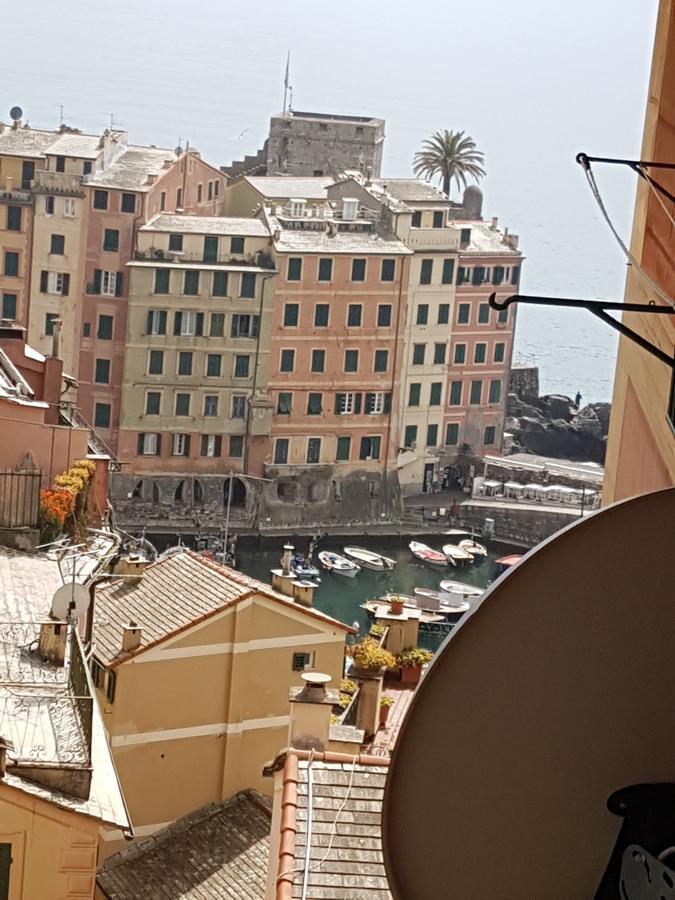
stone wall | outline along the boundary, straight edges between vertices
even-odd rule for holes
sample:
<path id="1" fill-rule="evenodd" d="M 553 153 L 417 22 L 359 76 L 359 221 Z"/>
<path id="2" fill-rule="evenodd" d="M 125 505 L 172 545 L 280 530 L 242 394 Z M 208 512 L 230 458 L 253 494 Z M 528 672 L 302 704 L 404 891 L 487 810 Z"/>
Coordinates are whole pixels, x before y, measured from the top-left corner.
<path id="1" fill-rule="evenodd" d="M 509 377 L 509 393 L 513 393 L 522 399 L 539 396 L 539 372 L 538 367 L 526 367 L 516 366 L 511 369 Z"/>
<path id="2" fill-rule="evenodd" d="M 298 119 L 291 115 L 273 117 L 270 122 L 267 157 L 269 174 L 287 173 L 294 176 L 313 176 L 316 171 L 328 175 L 355 168 L 365 172 L 369 168 L 373 177 L 380 177 L 384 131 L 384 123 L 379 120 L 356 120 L 346 117 L 306 119 L 298 112 Z"/>
<path id="3" fill-rule="evenodd" d="M 489 505 L 483 503 L 479 505 L 468 502 L 459 506 L 457 521 L 452 524 L 456 527 L 474 527 L 483 530 L 486 518 L 494 519 L 495 526 L 495 538 L 505 542 L 517 544 L 526 547 L 532 547 L 568 525 L 580 520 L 580 511 L 576 509 L 564 509 L 553 511 L 549 509 L 514 508 L 497 504 Z"/>

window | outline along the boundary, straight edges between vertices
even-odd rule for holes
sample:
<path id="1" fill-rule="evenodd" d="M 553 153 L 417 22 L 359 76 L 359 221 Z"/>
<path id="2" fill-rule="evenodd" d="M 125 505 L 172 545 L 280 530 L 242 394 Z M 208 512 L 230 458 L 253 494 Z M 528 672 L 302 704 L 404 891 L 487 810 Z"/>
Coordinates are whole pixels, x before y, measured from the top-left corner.
<path id="1" fill-rule="evenodd" d="M 320 415 L 322 411 L 322 393 L 312 393 L 314 392 L 308 394 L 307 415 Z"/>
<path id="2" fill-rule="evenodd" d="M 101 294 L 107 296 L 114 296 L 118 295 L 118 281 L 121 276 L 118 272 L 103 270 L 101 273 Z"/>
<path id="3" fill-rule="evenodd" d="M 200 183 L 197 186 L 197 203 L 201 203 L 203 198 L 203 185 L 204 184 Z"/>
<path id="4" fill-rule="evenodd" d="M 204 315 L 202 312 L 184 311 L 175 311 L 173 334 L 183 336 L 201 336 L 203 332 Z"/>
<path id="5" fill-rule="evenodd" d="M 520 266 L 513 266 L 511 272 L 511 284 L 518 285 L 519 281 L 520 273 Z"/>
<path id="6" fill-rule="evenodd" d="M 203 253 L 203 262 L 209 264 L 213 264 L 217 263 L 218 257 L 218 238 L 213 236 L 204 236 Z"/>
<path id="7" fill-rule="evenodd" d="M 213 182 L 209 180 L 208 185 L 207 194 L 207 198 L 209 201 L 213 199 Z"/>
<path id="8" fill-rule="evenodd" d="M 427 427 L 426 445 L 433 447 L 437 446 L 438 440 L 438 424 L 429 424 Z"/>
<path id="9" fill-rule="evenodd" d="M 89 338 L 91 335 L 91 324 L 88 322 L 84 322 L 83 325 L 83 337 Z"/>
<path id="10" fill-rule="evenodd" d="M 161 375 L 163 371 L 164 352 L 161 350 L 150 350 L 149 354 L 148 373 L 152 375 Z"/>
<path id="11" fill-rule="evenodd" d="M 444 343 L 434 343 L 434 356 L 433 360 L 434 364 L 445 364 L 446 346 Z"/>
<path id="12" fill-rule="evenodd" d="M 466 360 L 466 344 L 456 344 L 454 348 L 454 356 L 453 361 L 455 365 L 463 365 Z"/>
<path id="13" fill-rule="evenodd" d="M 486 360 L 486 343 L 476 343 L 474 347 L 474 363 L 484 363 Z"/>
<path id="14" fill-rule="evenodd" d="M 295 351 L 292 349 L 282 349 L 280 357 L 280 371 L 286 373 L 294 372 L 294 365 Z"/>
<path id="15" fill-rule="evenodd" d="M 381 282 L 393 282 L 395 278 L 395 259 L 383 259 L 381 265 Z"/>
<path id="16" fill-rule="evenodd" d="M 242 237 L 232 237 L 230 243 L 230 250 L 231 254 L 243 254 L 245 247 L 245 239 Z"/>
<path id="17" fill-rule="evenodd" d="M 176 211 L 183 209 L 183 192 L 182 188 L 177 188 L 176 193 Z"/>
<path id="18" fill-rule="evenodd" d="M 45 336 L 52 336 L 54 333 L 54 324 L 59 318 L 58 314 L 51 313 L 47 313 L 45 317 Z"/>
<path id="19" fill-rule="evenodd" d="M 307 442 L 307 453 L 306 460 L 308 464 L 316 464 L 320 462 L 321 446 L 321 438 L 309 438 Z"/>
<path id="20" fill-rule="evenodd" d="M 285 438 L 277 438 L 275 442 L 274 453 L 274 463 L 278 465 L 283 465 L 287 463 L 288 459 L 289 440 Z"/>
<path id="21" fill-rule="evenodd" d="M 480 405 L 481 401 L 482 389 L 482 380 L 472 380 L 470 387 L 470 397 L 469 401 L 471 405 Z"/>
<path id="22" fill-rule="evenodd" d="M 504 280 L 505 272 L 505 268 L 502 266 L 494 266 L 492 272 L 492 282 L 495 286 L 501 284 Z"/>
<path id="23" fill-rule="evenodd" d="M 222 452 L 222 439 L 221 435 L 205 434 L 201 436 L 201 448 L 200 453 L 202 457 L 212 457 L 210 458 L 220 457 Z"/>
<path id="24" fill-rule="evenodd" d="M 430 391 L 429 406 L 437 406 L 441 404 L 442 384 L 443 383 L 437 382 L 430 384 Z"/>
<path id="25" fill-rule="evenodd" d="M 178 353 L 178 370 L 177 374 L 183 376 L 188 376 L 192 375 L 193 357 L 193 353 L 183 351 Z"/>
<path id="26" fill-rule="evenodd" d="M 107 403 L 96 403 L 94 411 L 94 426 L 98 428 L 110 428 L 111 410 L 111 406 Z"/>
<path id="27" fill-rule="evenodd" d="M 462 381 L 460 380 L 458 381 L 452 381 L 450 385 L 449 405 L 461 405 L 462 385 Z"/>
<path id="28" fill-rule="evenodd" d="M 329 312 L 330 308 L 329 304 L 315 304 L 314 323 L 315 327 L 327 327 L 329 323 Z"/>
<path id="29" fill-rule="evenodd" d="M 170 274 L 169 269 L 155 269 L 154 292 L 156 294 L 169 294 Z"/>
<path id="30" fill-rule="evenodd" d="M 404 438 L 404 442 L 403 440 L 404 447 L 409 448 L 413 447 L 416 443 L 417 439 L 417 432 L 418 430 L 416 425 L 409 425 L 405 427 Z"/>
<path id="31" fill-rule="evenodd" d="M 19 255 L 17 252 L 9 251 L 5 251 L 4 258 L 4 274 L 7 276 L 18 276 L 19 272 Z"/>
<path id="32" fill-rule="evenodd" d="M 240 296 L 244 298 L 255 298 L 256 292 L 256 278 L 255 274 L 249 273 L 243 273 L 241 276 Z"/>
<path id="33" fill-rule="evenodd" d="M 349 304 L 348 308 L 347 327 L 360 327 L 362 323 L 362 306 L 359 304 Z"/>
<path id="34" fill-rule="evenodd" d="M 161 392 L 148 392 L 146 395 L 146 407 L 145 411 L 147 415 L 159 415 L 161 407 Z"/>
<path id="35" fill-rule="evenodd" d="M 459 434 L 459 423 L 448 423 L 446 429 L 446 433 L 445 444 L 448 445 L 454 446 L 458 444 Z"/>
<path id="36" fill-rule="evenodd" d="M 420 285 L 426 285 L 431 284 L 433 269 L 433 259 L 421 259 L 420 276 Z"/>
<path id="37" fill-rule="evenodd" d="M 296 282 L 301 281 L 302 275 L 302 258 L 289 258 L 287 268 L 287 281 L 291 281 Z"/>
<path id="38" fill-rule="evenodd" d="M 190 442 L 190 436 L 183 433 L 174 433 L 172 437 L 172 456 L 189 456 Z"/>
<path id="39" fill-rule="evenodd" d="M 17 307 L 17 295 L 12 293 L 3 293 L 2 298 L 2 319 L 11 320 L 16 319 Z"/>
<path id="40" fill-rule="evenodd" d="M 484 431 L 483 444 L 486 445 L 494 445 L 495 443 L 496 430 L 495 426 L 486 426 Z"/>
<path id="41" fill-rule="evenodd" d="M 20 232 L 21 230 L 22 211 L 21 207 L 13 206 L 7 206 L 7 230 Z"/>
<path id="42" fill-rule="evenodd" d="M 241 378 L 249 378 L 250 360 L 250 355 L 235 355 L 234 377 Z"/>
<path id="43" fill-rule="evenodd" d="M 171 233 L 169 236 L 168 248 L 170 252 L 183 252 L 183 235 L 181 234 Z"/>
<path id="44" fill-rule="evenodd" d="M 325 370 L 325 351 L 322 349 L 313 349 L 311 356 L 311 371 L 315 373 L 323 373 Z"/>
<path id="45" fill-rule="evenodd" d="M 95 190 L 93 198 L 93 208 L 101 210 L 107 210 L 108 206 L 108 192 L 104 190 Z"/>
<path id="46" fill-rule="evenodd" d="M 412 215 L 411 227 L 417 228 L 421 227 L 422 219 L 422 215 L 421 211 L 414 211 Z"/>
<path id="47" fill-rule="evenodd" d="M 224 334 L 224 327 L 225 317 L 224 313 L 211 313 L 209 336 L 213 337 L 217 336 L 221 338 Z"/>
<path id="48" fill-rule="evenodd" d="M 446 258 L 443 262 L 442 272 L 442 276 L 441 280 L 442 284 L 452 284 L 454 275 L 454 259 Z"/>
<path id="49" fill-rule="evenodd" d="M 428 316 L 429 308 L 428 304 L 421 304 L 417 306 L 416 323 L 418 325 L 428 325 Z"/>
<path id="50" fill-rule="evenodd" d="M 69 295 L 70 275 L 67 273 L 50 272 L 42 270 L 40 278 L 40 292 L 58 295 Z"/>
<path id="51" fill-rule="evenodd" d="M 243 436 L 239 435 L 231 435 L 229 439 L 229 457 L 234 458 L 241 458 L 243 455 Z"/>
<path id="52" fill-rule="evenodd" d="M 191 395 L 188 393 L 177 393 L 175 399 L 175 416 L 189 416 L 190 412 L 190 407 Z"/>
<path id="53" fill-rule="evenodd" d="M 498 315 L 498 320 L 497 320 L 499 324 L 507 324 L 508 322 L 509 313 L 508 309 L 502 309 L 504 310 L 499 310 Z"/>
<path id="54" fill-rule="evenodd" d="M 347 461 L 350 459 L 351 447 L 351 437 L 347 436 L 338 436 L 336 444 L 336 461 Z"/>
<path id="55" fill-rule="evenodd" d="M 245 395 L 232 395 L 232 405 L 231 418 L 240 419 L 244 419 L 246 416 L 246 409 L 247 399 Z"/>
<path id="56" fill-rule="evenodd" d="M 103 243 L 103 250 L 106 251 L 116 252 L 119 248 L 119 231 L 116 229 L 105 228 L 104 230 Z"/>
<path id="57" fill-rule="evenodd" d="M 125 213 L 135 213 L 136 209 L 136 199 L 135 194 L 123 192 L 121 198 L 121 211 Z"/>
<path id="58" fill-rule="evenodd" d="M 362 437 L 361 439 L 359 457 L 362 460 L 366 460 L 371 459 L 376 460 L 380 458 L 381 437 L 377 436 L 373 436 L 371 437 Z"/>
<path id="59" fill-rule="evenodd" d="M 50 195 L 46 195 L 44 199 L 44 207 L 45 215 L 49 216 L 54 214 L 55 202 L 55 198 Z"/>
<path id="60" fill-rule="evenodd" d="M 440 228 L 444 227 L 444 213 L 441 209 L 440 211 L 433 211 L 433 228 Z"/>
<path id="61" fill-rule="evenodd" d="M 160 454 L 161 436 L 156 433 L 140 433 L 138 437 L 138 455 L 155 456 Z"/>
<path id="62" fill-rule="evenodd" d="M 194 296 L 199 294 L 199 276 L 200 274 L 198 270 L 186 270 L 184 278 L 183 293 L 186 295 L 190 295 Z"/>
<path id="63" fill-rule="evenodd" d="M 505 357 L 505 344 L 502 342 L 497 342 L 494 346 L 493 358 L 494 362 L 503 362 Z"/>
<path id="64" fill-rule="evenodd" d="M 162 335 L 166 334 L 167 316 L 167 310 L 148 310 L 147 323 L 147 335 Z"/>
<path id="65" fill-rule="evenodd" d="M 282 415 L 290 415 L 292 411 L 292 392 L 279 392 L 277 399 L 277 414 Z"/>
<path id="66" fill-rule="evenodd" d="M 247 314 L 235 314 L 232 316 L 231 331 L 231 337 L 244 337 L 249 338 L 258 336 L 259 326 L 259 316 Z"/>
<path id="67" fill-rule="evenodd" d="M 421 387 L 421 383 L 411 383 L 409 386 L 408 405 L 409 407 L 414 406 L 420 406 Z"/>
<path id="68" fill-rule="evenodd" d="M 346 350 L 344 357 L 344 371 L 347 373 L 354 373 L 358 371 L 359 354 L 359 350 Z"/>
<path id="69" fill-rule="evenodd" d="M 361 411 L 361 393 L 347 392 L 349 393 L 336 393 L 335 398 L 335 414 L 342 415 L 353 414 L 358 415 Z"/>
<path id="70" fill-rule="evenodd" d="M 490 315 L 490 309 L 489 304 L 485 303 L 480 303 L 478 311 L 478 324 L 485 324 L 489 323 Z"/>
<path id="71" fill-rule="evenodd" d="M 76 210 L 76 200 L 73 198 L 64 198 L 64 217 L 74 217 Z"/>
<path id="72" fill-rule="evenodd" d="M 83 175 L 87 175 L 91 174 L 93 164 L 91 160 L 84 160 L 83 163 Z"/>
<path id="73" fill-rule="evenodd" d="M 218 415 L 218 395 L 204 395 L 204 417 L 213 417 Z"/>
<path id="74" fill-rule="evenodd" d="M 292 671 L 303 671 L 310 669 L 314 666 L 314 653 L 297 652 L 292 654 Z"/>
<path id="75" fill-rule="evenodd" d="M 392 306 L 388 304 L 378 306 L 377 327 L 391 327 Z"/>
<path id="76" fill-rule="evenodd" d="M 209 353 L 207 356 L 206 375 L 209 377 L 219 377 L 221 374 L 222 358 L 220 354 Z"/>
<path id="77" fill-rule="evenodd" d="M 501 398 L 501 380 L 497 379 L 490 381 L 489 390 L 488 403 L 499 403 Z"/>
<path id="78" fill-rule="evenodd" d="M 228 273 L 220 271 L 221 272 L 214 272 L 212 282 L 212 296 L 226 297 L 228 293 Z"/>
<path id="79" fill-rule="evenodd" d="M 351 278 L 351 282 L 362 282 L 365 280 L 366 268 L 366 260 L 361 258 L 352 259 Z"/>
<path id="80" fill-rule="evenodd" d="M 95 359 L 95 369 L 94 382 L 100 384 L 108 384 L 110 380 L 110 360 L 106 359 Z"/>
<path id="81" fill-rule="evenodd" d="M 319 270 L 317 276 L 317 281 L 331 281 L 333 277 L 333 259 L 319 259 Z M 290 268 L 290 259 L 288 262 Z"/>
<path id="82" fill-rule="evenodd" d="M 446 303 L 440 303 L 438 309 L 438 313 L 437 324 L 448 324 L 449 320 L 449 312 L 450 306 Z"/>
<path id="83" fill-rule="evenodd" d="M 219 191 L 220 183 L 219 179 L 215 179 L 214 182 L 214 196 L 217 197 L 219 196 Z"/>
<path id="84" fill-rule="evenodd" d="M 389 413 L 391 406 L 391 394 L 388 392 L 367 392 L 365 396 L 365 414 L 370 415 L 379 415 Z"/>
<path id="85" fill-rule="evenodd" d="M 65 172 L 65 157 L 61 156 L 56 156 L 56 171 L 61 173 Z"/>
<path id="86" fill-rule="evenodd" d="M 473 285 L 478 286 L 484 282 L 485 276 L 485 267 L 481 266 L 474 266 L 472 273 L 472 278 L 471 280 Z"/>
<path id="87" fill-rule="evenodd" d="M 426 344 L 413 344 L 413 352 L 412 365 L 422 365 L 424 364 Z"/>
<path id="88" fill-rule="evenodd" d="M 458 305 L 457 322 L 459 324 L 468 324 L 470 320 L 470 304 L 466 303 L 461 303 Z"/>
<path id="89" fill-rule="evenodd" d="M 97 338 L 104 340 L 111 340 L 113 335 L 113 316 L 107 315 L 100 315 L 98 319 L 97 332 Z"/>
<path id="90" fill-rule="evenodd" d="M 388 350 L 384 349 L 376 349 L 374 355 L 374 372 L 386 372 L 388 367 Z"/>
<path id="91" fill-rule="evenodd" d="M 284 307 L 284 314 L 283 323 L 284 327 L 294 327 L 298 325 L 299 311 L 299 304 L 295 303 L 286 303 Z"/>
<path id="92" fill-rule="evenodd" d="M 460 243 L 463 245 L 469 244 L 471 239 L 471 228 L 465 228 L 460 230 Z"/>

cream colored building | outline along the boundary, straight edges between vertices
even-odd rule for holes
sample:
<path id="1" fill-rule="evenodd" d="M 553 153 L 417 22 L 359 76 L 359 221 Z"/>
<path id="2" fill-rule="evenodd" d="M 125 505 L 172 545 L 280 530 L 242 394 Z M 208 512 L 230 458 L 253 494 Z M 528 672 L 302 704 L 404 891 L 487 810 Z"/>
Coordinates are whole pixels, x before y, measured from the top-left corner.
<path id="1" fill-rule="evenodd" d="M 303 200 L 309 208 L 326 205 L 326 188 L 334 182 L 334 178 L 329 176 L 305 177 L 296 177 L 291 174 L 286 176 L 246 176 L 233 180 L 227 185 L 224 196 L 224 213 L 229 216 L 251 217 L 255 215 L 262 206 L 277 205 L 283 207 L 288 206 L 294 200 Z"/>
<path id="2" fill-rule="evenodd" d="M 314 609 L 301 606 L 266 585 L 186 550 L 147 567 L 140 581 L 114 580 L 96 590 L 94 633 L 95 681 L 99 687 L 105 723 L 137 835 L 150 834 L 177 818 L 209 802 L 219 802 L 245 787 L 269 791 L 270 783 L 262 778 L 262 766 L 287 744 L 289 725 L 289 689 L 302 684 L 301 673 L 310 668 L 329 674 L 335 685 L 343 674 L 345 636 L 351 628 Z M 120 832 L 109 831 L 108 851 L 119 848 Z"/>

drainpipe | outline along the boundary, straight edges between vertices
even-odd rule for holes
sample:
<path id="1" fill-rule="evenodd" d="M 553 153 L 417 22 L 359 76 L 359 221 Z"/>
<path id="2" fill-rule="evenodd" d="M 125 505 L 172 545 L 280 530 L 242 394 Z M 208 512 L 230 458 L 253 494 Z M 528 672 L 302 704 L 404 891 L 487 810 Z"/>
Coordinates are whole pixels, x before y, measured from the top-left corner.
<path id="1" fill-rule="evenodd" d="M 396 320 L 395 343 L 392 368 L 391 383 L 391 398 L 385 447 L 384 462 L 384 492 L 385 510 L 389 511 L 388 468 L 388 458 L 391 441 L 391 436 L 395 391 L 394 392 L 398 360 L 398 351 L 400 339 L 400 334 L 401 312 L 404 275 L 407 277 L 406 269 L 410 268 L 406 264 L 410 257 L 403 256 L 402 261 L 398 297 Z M 400 389 L 398 394 L 401 395 Z"/>
<path id="2" fill-rule="evenodd" d="M 259 308 L 259 321 L 254 360 L 254 370 L 252 390 L 250 399 L 252 400 L 255 395 L 258 384 L 258 372 L 262 331 L 264 300 L 265 287 L 267 282 L 276 275 L 276 271 L 272 274 L 261 276 L 261 286 Z M 251 401 L 247 405 L 244 445 L 243 468 L 244 473 L 248 475 L 249 465 L 249 446 L 251 426 Z"/>

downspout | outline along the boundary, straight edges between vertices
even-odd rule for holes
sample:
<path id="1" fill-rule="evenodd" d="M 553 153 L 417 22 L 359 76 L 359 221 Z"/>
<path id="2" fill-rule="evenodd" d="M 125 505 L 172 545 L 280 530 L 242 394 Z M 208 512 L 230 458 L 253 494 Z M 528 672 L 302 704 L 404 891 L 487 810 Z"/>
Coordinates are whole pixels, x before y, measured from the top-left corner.
<path id="1" fill-rule="evenodd" d="M 249 445 L 251 426 L 251 401 L 255 395 L 258 383 L 258 373 L 263 316 L 265 287 L 267 282 L 277 273 L 261 276 L 261 286 L 258 318 L 259 316 L 258 333 L 256 340 L 256 345 L 254 359 L 254 371 L 251 398 L 247 406 L 244 446 L 243 471 L 248 475 L 249 453 Z"/>
<path id="2" fill-rule="evenodd" d="M 400 339 L 400 330 L 402 299 L 404 276 L 405 274 L 407 280 L 407 268 L 406 263 L 409 257 L 403 256 L 402 261 L 398 297 L 396 320 L 395 343 L 391 379 L 391 397 L 384 460 L 384 490 L 385 510 L 389 513 L 388 465 L 388 458 L 391 441 L 391 437 L 395 392 L 395 386 L 398 358 L 398 351 Z"/>

